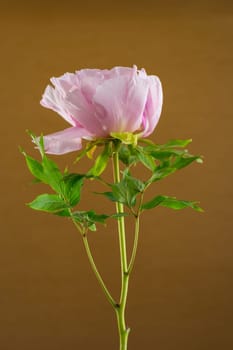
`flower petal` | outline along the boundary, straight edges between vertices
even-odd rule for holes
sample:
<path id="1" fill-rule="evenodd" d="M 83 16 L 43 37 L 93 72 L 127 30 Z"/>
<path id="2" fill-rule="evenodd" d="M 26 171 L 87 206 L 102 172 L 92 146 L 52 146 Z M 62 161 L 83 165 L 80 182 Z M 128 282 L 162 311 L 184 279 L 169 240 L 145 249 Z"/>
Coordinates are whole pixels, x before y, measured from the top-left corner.
<path id="1" fill-rule="evenodd" d="M 52 77 L 50 80 L 62 96 L 65 97 L 68 91 L 73 90 L 71 89 L 75 86 L 76 88 L 78 84 L 78 80 L 76 74 L 72 73 L 66 73 L 59 77 Z"/>
<path id="2" fill-rule="evenodd" d="M 48 85 L 46 88 L 44 93 L 40 102 L 41 105 L 45 107 L 53 110 L 63 117 L 63 118 L 73 126 L 77 125 L 76 124 L 75 120 L 72 116 L 67 110 L 65 105 L 64 98 L 59 91 L 53 88 L 52 86 Z"/>
<path id="3" fill-rule="evenodd" d="M 73 127 L 51 134 L 47 135 L 43 137 L 44 143 L 45 152 L 49 154 L 55 154 L 59 155 L 78 150 L 82 148 L 82 143 L 81 145 L 82 138 L 91 139 L 91 135 L 83 128 Z"/>
<path id="4" fill-rule="evenodd" d="M 148 77 L 150 84 L 147 99 L 144 112 L 143 115 L 143 119 L 142 123 L 143 125 L 143 129 L 142 136 L 145 137 L 151 134 L 156 126 L 159 120 L 161 113 L 163 100 L 163 96 L 161 83 L 158 77 L 156 76 L 150 76 Z"/>
<path id="5" fill-rule="evenodd" d="M 125 132 L 123 131 L 132 132 L 138 130 L 142 122 L 142 117 L 148 91 L 148 82 L 144 79 L 140 79 L 135 72 L 134 76 L 131 69 L 131 75 L 121 75 L 115 78 L 104 81 L 103 84 L 98 87 L 94 96 L 94 101 L 99 105 L 106 110 L 105 116 L 102 116 L 101 125 L 109 132 Z"/>
<path id="6" fill-rule="evenodd" d="M 66 99 L 66 107 L 70 114 L 87 130 L 94 135 L 103 136 L 103 132 L 101 123 L 97 117 L 98 111 L 98 109 L 92 104 L 94 103 L 89 103 L 83 94 L 79 89 L 76 89 L 68 93 Z"/>

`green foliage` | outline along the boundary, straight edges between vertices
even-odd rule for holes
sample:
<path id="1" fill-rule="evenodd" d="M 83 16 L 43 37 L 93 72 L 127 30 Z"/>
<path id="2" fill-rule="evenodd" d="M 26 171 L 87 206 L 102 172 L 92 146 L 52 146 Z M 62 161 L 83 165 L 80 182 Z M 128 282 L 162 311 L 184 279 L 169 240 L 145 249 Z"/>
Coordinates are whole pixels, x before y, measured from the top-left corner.
<path id="1" fill-rule="evenodd" d="M 183 148 L 185 147 L 192 142 L 192 139 L 180 140 L 182 139 L 173 139 L 175 140 L 171 140 L 167 142 L 164 146 L 164 148 L 176 148 L 180 147 Z"/>
<path id="2" fill-rule="evenodd" d="M 43 143 L 43 137 L 37 138 L 34 135 L 30 134 L 33 140 L 40 152 L 42 160 L 40 162 L 26 154 L 26 152 L 22 151 L 22 152 L 25 157 L 26 162 L 29 169 L 32 174 L 37 180 L 37 181 L 42 182 L 50 186 L 55 192 L 59 192 L 60 187 L 60 183 L 63 176 L 58 168 L 58 167 L 55 162 L 54 162 L 45 155 Z"/>
<path id="3" fill-rule="evenodd" d="M 105 169 L 108 163 L 109 158 L 111 154 L 111 143 L 106 143 L 104 147 L 103 151 L 97 158 L 95 162 L 93 167 L 89 170 L 88 175 L 91 176 L 96 177 L 101 175 Z"/>
<path id="4" fill-rule="evenodd" d="M 61 216 L 69 217 L 80 224 L 83 228 L 91 230 L 96 230 L 95 223 L 100 223 L 104 224 L 107 218 L 111 217 L 113 215 L 98 214 L 93 211 L 74 211 L 74 209 L 81 199 L 81 192 L 85 178 L 98 177 L 104 170 L 110 155 L 110 145 L 106 144 L 102 153 L 98 156 L 92 169 L 87 175 L 74 173 L 69 173 L 66 168 L 63 174 L 59 169 L 55 162 L 48 158 L 44 150 L 43 137 L 37 138 L 30 132 L 32 139 L 40 153 L 41 157 L 41 161 L 39 161 L 26 154 L 26 152 L 22 150 L 21 151 L 25 158 L 27 166 L 31 173 L 35 178 L 36 182 L 41 182 L 52 188 L 55 193 L 51 194 L 42 194 L 36 197 L 32 202 L 28 203 L 29 207 L 35 210 L 39 210 Z M 86 152 L 92 148 L 88 148 Z"/>
<path id="5" fill-rule="evenodd" d="M 134 153 L 134 148 L 130 145 L 121 144 L 118 151 L 119 153 L 119 158 L 123 164 L 127 166 L 131 166 L 132 164 L 136 164 L 138 160 L 136 155 Z"/>
<path id="6" fill-rule="evenodd" d="M 32 139 L 40 153 L 41 157 L 40 162 L 22 151 L 28 167 L 36 182 L 41 182 L 49 186 L 55 192 L 52 194 L 41 194 L 28 204 L 30 208 L 70 218 L 84 231 L 89 230 L 96 231 L 96 223 L 105 224 L 107 219 L 111 217 L 118 218 L 127 214 L 98 214 L 92 210 L 87 211 L 77 210 L 76 207 L 80 202 L 82 189 L 85 179 L 98 179 L 110 187 L 110 190 L 102 193 L 109 201 L 122 203 L 127 206 L 133 214 L 139 215 L 141 211 L 161 206 L 177 210 L 189 207 L 197 211 L 202 211 L 197 202 L 193 201 L 178 200 L 174 197 L 160 195 L 147 202 L 142 204 L 144 192 L 152 183 L 159 181 L 194 162 L 202 163 L 201 156 L 191 155 L 185 147 L 192 141 L 190 139 L 186 140 L 172 140 L 163 145 L 154 144 L 151 140 L 138 140 L 136 135 L 129 133 L 113 133 L 109 139 L 100 139 L 90 142 L 77 158 L 76 162 L 85 155 L 92 159 L 96 146 L 102 146 L 103 148 L 101 152 L 94 161 L 94 164 L 86 174 L 69 173 L 67 169 L 62 173 L 55 162 L 46 156 L 44 149 L 43 137 L 37 137 L 30 132 Z M 109 184 L 99 177 L 105 170 L 109 160 L 112 156 L 113 152 L 118 152 L 119 158 L 124 166 L 120 182 Z M 134 177 L 130 172 L 137 163 L 140 163 L 148 169 L 151 173 L 148 179 L 144 182 Z M 137 199 L 139 195 L 140 200 Z"/>
<path id="7" fill-rule="evenodd" d="M 179 200 L 174 197 L 171 197 L 159 195 L 160 196 L 157 196 L 148 202 L 142 205 L 141 209 L 143 210 L 150 209 L 154 208 L 159 205 L 176 210 L 184 209 L 185 208 L 189 207 L 197 211 L 202 212 L 203 210 L 197 203 L 199 202 L 193 201 Z"/>
<path id="8" fill-rule="evenodd" d="M 42 194 L 37 197 L 30 203 L 28 204 L 30 208 L 37 210 L 46 211 L 46 212 L 55 213 L 62 211 L 68 208 L 68 207 L 64 201 L 59 195 L 55 194 Z"/>
<path id="9" fill-rule="evenodd" d="M 60 184 L 60 192 L 65 201 L 69 204 L 70 208 L 75 206 L 79 203 L 81 194 L 81 190 L 83 185 L 83 181 L 85 176 L 80 174 L 70 173 L 72 174 L 65 175 L 62 179 L 62 180 Z"/>
<path id="10" fill-rule="evenodd" d="M 123 172 L 123 173 L 121 181 L 110 185 L 112 191 L 100 193 L 113 202 L 119 202 L 124 204 L 128 207 L 131 208 L 135 206 L 136 204 L 136 198 L 138 194 L 143 192 L 145 188 L 145 183 L 140 180 L 132 176 L 131 175 L 128 168 Z"/>
<path id="11" fill-rule="evenodd" d="M 150 144 L 143 147 L 143 152 L 147 154 L 154 159 L 155 163 L 155 168 L 151 169 L 152 173 L 151 177 L 148 179 L 147 184 L 150 184 L 156 181 L 160 180 L 177 171 L 187 166 L 195 161 L 202 164 L 202 158 L 199 156 L 195 156 L 189 153 L 187 149 L 179 149 L 184 147 L 192 141 L 190 140 L 173 140 L 163 145 L 158 145 L 150 143 Z"/>
<path id="12" fill-rule="evenodd" d="M 137 159 L 137 161 L 139 161 L 147 168 L 153 172 L 155 171 L 156 166 L 154 158 L 149 154 L 146 152 L 145 151 L 143 147 L 139 146 L 137 146 L 134 151 L 135 156 Z"/>
<path id="13" fill-rule="evenodd" d="M 72 218 L 76 221 L 75 222 L 79 223 L 86 229 L 88 229 L 92 231 L 96 231 L 96 225 L 94 225 L 98 222 L 99 223 L 105 224 L 106 220 L 111 216 L 109 216 L 105 214 L 97 214 L 95 211 L 91 210 L 89 211 L 77 211 L 72 214 Z"/>

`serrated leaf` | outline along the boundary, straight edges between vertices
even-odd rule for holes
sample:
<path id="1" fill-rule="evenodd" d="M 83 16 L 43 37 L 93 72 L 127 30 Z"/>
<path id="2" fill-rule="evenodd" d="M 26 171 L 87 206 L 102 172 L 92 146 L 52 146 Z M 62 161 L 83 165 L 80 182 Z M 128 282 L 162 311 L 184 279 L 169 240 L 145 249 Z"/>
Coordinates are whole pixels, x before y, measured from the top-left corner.
<path id="1" fill-rule="evenodd" d="M 199 202 L 186 201 L 184 200 L 177 200 L 176 198 L 168 197 L 161 203 L 161 205 L 172 209 L 179 210 L 184 208 L 189 207 L 197 211 L 201 212 L 204 210 L 196 204 Z"/>
<path id="2" fill-rule="evenodd" d="M 65 217 L 71 217 L 72 215 L 70 210 L 68 209 L 64 209 L 60 210 L 57 212 L 52 213 L 58 216 Z"/>
<path id="3" fill-rule="evenodd" d="M 126 189 L 125 184 L 119 183 L 111 185 L 112 189 L 113 198 L 117 200 L 116 201 L 124 204 L 128 204 L 129 199 L 127 197 L 127 187 Z"/>
<path id="4" fill-rule="evenodd" d="M 120 182 L 125 182 L 126 186 L 127 187 L 128 187 L 132 190 L 138 192 L 142 192 L 144 190 L 145 186 L 144 182 L 139 179 L 135 178 L 136 177 L 131 176 L 127 168 L 123 173 L 122 181 Z"/>
<path id="5" fill-rule="evenodd" d="M 81 190 L 83 185 L 83 180 L 85 176 L 80 174 L 71 173 L 63 177 L 60 187 L 62 192 L 62 195 L 67 202 L 68 202 L 71 207 L 73 207 L 79 203 L 81 194 Z"/>
<path id="6" fill-rule="evenodd" d="M 142 205 L 141 208 L 142 210 L 146 210 L 151 209 L 157 206 L 162 202 L 163 202 L 164 198 L 164 196 L 159 196 L 161 195 L 157 196 L 151 200 Z"/>
<path id="7" fill-rule="evenodd" d="M 192 139 L 180 140 L 182 139 L 173 139 L 175 140 L 171 140 L 167 142 L 164 146 L 166 148 L 173 147 L 171 148 L 179 147 L 183 147 L 181 148 L 185 147 L 192 142 Z"/>
<path id="8" fill-rule="evenodd" d="M 59 195 L 53 194 L 42 194 L 35 198 L 32 202 L 27 205 L 32 209 L 39 210 L 54 213 L 58 212 L 62 212 L 64 210 L 68 208 L 68 207 L 65 202 L 61 199 Z"/>
<path id="9" fill-rule="evenodd" d="M 87 212 L 89 220 L 94 222 L 105 223 L 106 219 L 110 217 L 109 215 L 105 214 L 98 214 L 93 210 Z"/>
<path id="10" fill-rule="evenodd" d="M 145 185 L 142 181 L 131 176 L 127 168 L 123 173 L 123 175 L 122 180 L 118 183 L 111 185 L 113 197 L 115 201 L 115 199 L 119 202 L 131 207 L 135 206 L 136 202 L 136 196 L 140 193 L 144 191 Z"/>
<path id="11" fill-rule="evenodd" d="M 95 223 L 100 223 L 105 224 L 106 219 L 111 217 L 105 214 L 97 214 L 95 211 L 91 210 L 89 211 L 79 211 L 72 213 L 72 217 L 76 222 L 80 223 L 83 227 L 87 228 L 92 231 L 96 231 L 96 227 Z"/>
<path id="12" fill-rule="evenodd" d="M 186 154 L 186 150 L 181 150 L 163 149 L 153 149 L 147 148 L 147 152 L 148 152 L 150 156 L 157 160 L 163 161 L 172 157 L 178 156 L 182 156 L 182 155 Z"/>
<path id="13" fill-rule="evenodd" d="M 27 165 L 29 170 L 34 177 L 39 180 L 43 182 L 46 180 L 43 169 L 42 164 L 41 166 L 40 162 L 24 153 L 25 158 L 26 162 Z"/>
<path id="14" fill-rule="evenodd" d="M 60 182 L 62 178 L 62 175 L 56 163 L 51 160 L 45 155 L 43 157 L 41 163 L 35 159 L 23 152 L 26 162 L 27 165 L 29 170 L 35 178 L 41 182 L 42 182 L 51 186 L 56 192 L 60 193 Z"/>
<path id="15" fill-rule="evenodd" d="M 45 179 L 46 183 L 50 185 L 57 193 L 60 193 L 60 186 L 63 176 L 58 167 L 57 164 L 46 156 L 44 154 L 41 164 L 43 168 Z"/>
<path id="16" fill-rule="evenodd" d="M 121 144 L 121 145 L 118 152 L 119 152 L 119 158 L 122 162 L 123 163 L 128 166 L 133 164 L 137 162 L 137 158 L 134 153 L 132 148 L 131 145 L 129 145 Z"/>
<path id="17" fill-rule="evenodd" d="M 114 196 L 113 192 L 109 192 L 111 191 L 107 192 L 96 192 L 94 193 L 103 195 L 108 199 L 113 202 L 117 202 L 117 198 Z"/>
<path id="18" fill-rule="evenodd" d="M 173 163 L 172 166 L 177 169 L 181 169 L 189 165 L 190 164 L 195 161 L 200 162 L 201 158 L 198 156 L 185 155 L 181 157 L 177 157 Z"/>
<path id="19" fill-rule="evenodd" d="M 143 155 L 143 153 L 139 153 L 139 159 L 142 164 L 149 169 L 149 170 L 154 171 L 156 167 L 156 165 L 152 157 L 151 156 L 144 153 Z"/>
<path id="20" fill-rule="evenodd" d="M 151 209 L 159 205 L 176 210 L 180 210 L 189 207 L 197 211 L 201 212 L 204 210 L 197 204 L 198 202 L 193 201 L 179 200 L 174 197 L 163 196 L 159 195 L 160 196 L 157 196 L 150 201 L 142 205 L 141 210 Z"/>
<path id="21" fill-rule="evenodd" d="M 147 182 L 147 184 L 150 183 L 152 183 L 160 180 L 168 176 L 176 171 L 176 168 L 169 167 L 165 167 L 163 168 L 159 168 L 155 170 L 151 177 Z"/>

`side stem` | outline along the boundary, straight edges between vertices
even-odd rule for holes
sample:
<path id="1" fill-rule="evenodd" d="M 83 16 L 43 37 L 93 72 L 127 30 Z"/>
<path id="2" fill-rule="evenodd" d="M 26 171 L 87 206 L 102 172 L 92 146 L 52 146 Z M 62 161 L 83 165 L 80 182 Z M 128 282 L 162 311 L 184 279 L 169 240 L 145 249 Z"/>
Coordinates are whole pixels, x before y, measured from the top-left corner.
<path id="1" fill-rule="evenodd" d="M 133 268 L 135 260 L 138 244 L 139 232 L 139 214 L 136 218 L 135 227 L 135 232 L 133 248 L 131 257 L 128 269 L 128 274 L 130 274 Z"/>
<path id="2" fill-rule="evenodd" d="M 97 268 L 92 255 L 88 241 L 87 236 L 85 232 L 82 232 L 82 230 L 77 223 L 73 220 L 73 222 L 74 224 L 81 233 L 83 240 L 84 245 L 87 255 L 89 261 L 92 269 L 100 285 L 110 304 L 116 309 L 117 305 L 117 304 L 114 299 L 111 295 L 102 278 Z"/>

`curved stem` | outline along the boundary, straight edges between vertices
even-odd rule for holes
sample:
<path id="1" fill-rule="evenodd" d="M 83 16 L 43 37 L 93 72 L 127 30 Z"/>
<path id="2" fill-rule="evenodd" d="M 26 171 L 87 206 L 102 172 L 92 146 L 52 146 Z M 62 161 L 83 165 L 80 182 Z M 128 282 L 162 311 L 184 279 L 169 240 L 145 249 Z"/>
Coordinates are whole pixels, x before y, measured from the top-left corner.
<path id="1" fill-rule="evenodd" d="M 135 232 L 133 248 L 131 257 L 128 269 L 128 274 L 130 274 L 133 268 L 135 260 L 138 244 L 139 230 L 139 214 L 136 218 L 135 227 Z"/>
<path id="2" fill-rule="evenodd" d="M 97 279 L 107 298 L 107 299 L 111 305 L 115 308 L 117 307 L 117 304 L 111 295 L 106 286 L 97 268 L 92 255 L 88 241 L 86 233 L 83 233 L 80 228 L 74 220 L 72 220 L 74 224 L 80 232 L 81 232 L 85 249 L 91 266 L 94 273 Z"/>
<path id="3" fill-rule="evenodd" d="M 87 255 L 90 263 L 95 275 L 101 286 L 107 298 L 111 305 L 115 308 L 117 304 L 111 295 L 106 286 L 96 266 L 92 255 L 86 235 L 83 235 L 83 240 Z"/>
<path id="4" fill-rule="evenodd" d="M 128 286 L 129 278 L 127 258 L 126 240 L 125 233 L 125 229 L 124 216 L 120 216 L 118 220 L 119 244 L 120 249 L 121 271 L 121 289 L 120 302 L 116 310 L 118 326 L 120 341 L 120 350 L 127 350 L 128 337 L 130 329 L 126 327 L 125 318 L 125 313 L 128 291 Z M 116 183 L 120 182 L 120 177 L 119 158 L 117 150 L 113 155 L 113 164 L 114 182 Z M 116 210 L 118 214 L 124 214 L 124 207 L 122 203 L 116 202 Z"/>

